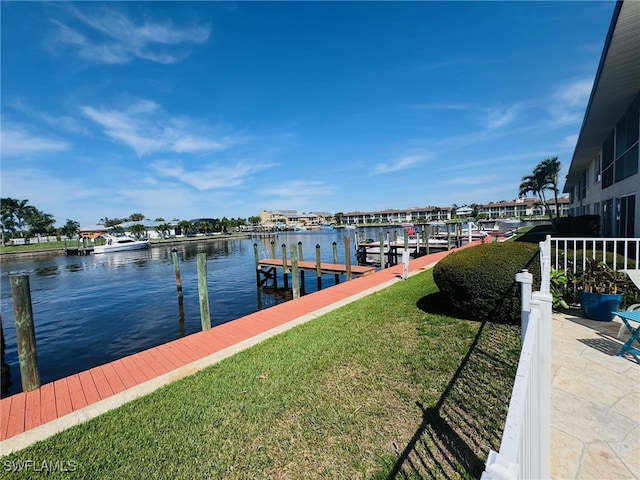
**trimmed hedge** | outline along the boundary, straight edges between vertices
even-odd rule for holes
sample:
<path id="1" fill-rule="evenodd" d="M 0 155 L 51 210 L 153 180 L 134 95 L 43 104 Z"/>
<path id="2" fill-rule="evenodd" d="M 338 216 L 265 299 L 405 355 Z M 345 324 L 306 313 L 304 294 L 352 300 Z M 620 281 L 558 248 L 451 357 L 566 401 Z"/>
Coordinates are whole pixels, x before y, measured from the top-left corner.
<path id="1" fill-rule="evenodd" d="M 523 269 L 528 269 L 534 276 L 533 290 L 539 289 L 540 279 L 539 246 L 527 243 L 505 242 L 485 244 L 453 252 L 438 263 L 434 268 L 433 277 L 444 298 L 457 313 L 467 318 L 478 320 L 487 320 L 497 323 L 519 324 L 521 311 L 520 289 L 515 280 L 515 275 Z"/>

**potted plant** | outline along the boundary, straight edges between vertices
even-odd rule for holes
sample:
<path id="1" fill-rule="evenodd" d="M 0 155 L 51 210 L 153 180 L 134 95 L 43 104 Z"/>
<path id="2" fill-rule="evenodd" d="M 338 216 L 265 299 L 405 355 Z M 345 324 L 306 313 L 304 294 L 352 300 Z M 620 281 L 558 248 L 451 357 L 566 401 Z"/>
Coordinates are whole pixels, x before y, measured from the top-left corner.
<path id="1" fill-rule="evenodd" d="M 611 321 L 613 318 L 612 312 L 619 310 L 623 297 L 623 293 L 618 293 L 626 283 L 626 275 L 622 272 L 617 272 L 603 262 L 599 262 L 594 259 L 589 260 L 585 270 L 575 281 L 578 292 L 578 296 L 582 312 L 587 318 L 600 321 Z"/>

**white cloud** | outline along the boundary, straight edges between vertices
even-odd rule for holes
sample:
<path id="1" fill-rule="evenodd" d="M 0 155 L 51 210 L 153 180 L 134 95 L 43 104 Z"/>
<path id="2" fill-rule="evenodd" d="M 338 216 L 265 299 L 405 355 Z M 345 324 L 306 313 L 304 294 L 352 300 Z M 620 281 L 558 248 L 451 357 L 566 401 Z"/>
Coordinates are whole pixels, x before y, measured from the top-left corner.
<path id="1" fill-rule="evenodd" d="M 161 152 L 187 153 L 216 152 L 222 151 L 239 142 L 239 139 L 226 136 L 222 136 L 218 139 L 213 138 L 215 133 L 208 131 L 199 136 L 191 132 L 202 129 L 198 123 L 190 120 L 171 117 L 162 112 L 157 104 L 150 101 L 142 100 L 132 104 L 126 110 L 100 109 L 89 106 L 80 107 L 83 114 L 103 128 L 106 135 L 130 147 L 140 156 Z"/>
<path id="2" fill-rule="evenodd" d="M 485 129 L 494 130 L 508 125 L 514 122 L 521 107 L 520 105 L 514 105 L 504 108 L 500 108 L 496 107 L 488 109 L 487 117 L 484 123 Z"/>
<path id="3" fill-rule="evenodd" d="M 370 175 L 377 175 L 399 171 L 414 167 L 418 164 L 426 160 L 427 157 L 423 155 L 409 155 L 397 159 L 388 163 L 380 163 L 375 165 Z"/>
<path id="4" fill-rule="evenodd" d="M 65 141 L 60 140 L 34 133 L 26 129 L 20 128 L 8 128 L 3 126 L 1 134 L 1 151 L 3 156 L 26 156 L 36 154 L 70 150 L 71 146 Z"/>
<path id="5" fill-rule="evenodd" d="M 260 164 L 246 161 L 228 165 L 210 164 L 200 169 L 187 171 L 181 166 L 174 165 L 167 162 L 159 163 L 153 166 L 155 171 L 164 176 L 171 177 L 200 190 L 224 189 L 238 186 L 243 184 L 249 179 L 251 175 L 257 172 L 275 166 L 272 164 Z"/>
<path id="6" fill-rule="evenodd" d="M 184 48 L 170 48 L 190 44 L 202 44 L 208 40 L 210 32 L 209 26 L 176 27 L 169 22 L 146 21 L 137 23 L 122 13 L 112 9 L 101 9 L 86 13 L 76 8 L 69 8 L 74 17 L 80 24 L 74 27 L 57 20 L 52 21 L 56 27 L 55 41 L 77 49 L 79 55 L 87 60 L 109 64 L 120 64 L 127 63 L 137 58 L 163 64 L 177 63 L 189 54 Z"/>
<path id="7" fill-rule="evenodd" d="M 580 124 L 582 120 L 591 92 L 593 84 L 593 79 L 589 78 L 583 78 L 557 87 L 553 93 L 547 109 L 552 118 L 552 124 L 556 125 Z"/>

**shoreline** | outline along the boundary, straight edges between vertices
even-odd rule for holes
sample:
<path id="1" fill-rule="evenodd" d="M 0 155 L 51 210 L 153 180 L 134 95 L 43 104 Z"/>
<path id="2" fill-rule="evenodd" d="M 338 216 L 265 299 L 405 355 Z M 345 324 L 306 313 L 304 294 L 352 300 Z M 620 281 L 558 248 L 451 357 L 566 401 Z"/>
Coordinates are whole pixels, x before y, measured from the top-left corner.
<path id="1" fill-rule="evenodd" d="M 26 251 L 18 251 L 14 252 L 8 251 L 4 251 L 0 253 L 0 261 L 4 261 L 10 259 L 24 259 L 37 257 L 41 258 L 43 257 L 66 256 L 65 247 L 52 247 Z M 178 239 L 162 240 L 156 242 L 152 241 L 149 248 L 154 248 L 164 246 L 178 245 L 186 242 L 190 243 L 197 242 L 234 239 L 244 239 L 253 237 L 249 234 L 229 234 L 223 235 L 197 237 L 191 237 Z"/>

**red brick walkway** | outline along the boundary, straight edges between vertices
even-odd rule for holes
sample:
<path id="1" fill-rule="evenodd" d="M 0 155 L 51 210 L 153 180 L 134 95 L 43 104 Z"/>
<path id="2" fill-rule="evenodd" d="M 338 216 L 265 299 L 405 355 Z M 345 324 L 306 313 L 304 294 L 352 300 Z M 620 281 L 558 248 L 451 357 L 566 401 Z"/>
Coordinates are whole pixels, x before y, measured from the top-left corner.
<path id="1" fill-rule="evenodd" d="M 212 328 L 123 358 L 44 385 L 35 391 L 17 394 L 0 400 L 0 454 L 4 455 L 22 448 L 71 426 L 80 423 L 152 391 L 179 378 L 186 376 L 271 336 L 394 283 L 403 270 L 400 265 L 331 287 Z M 409 270 L 411 274 L 427 269 L 449 253 L 442 252 L 411 260 Z"/>

